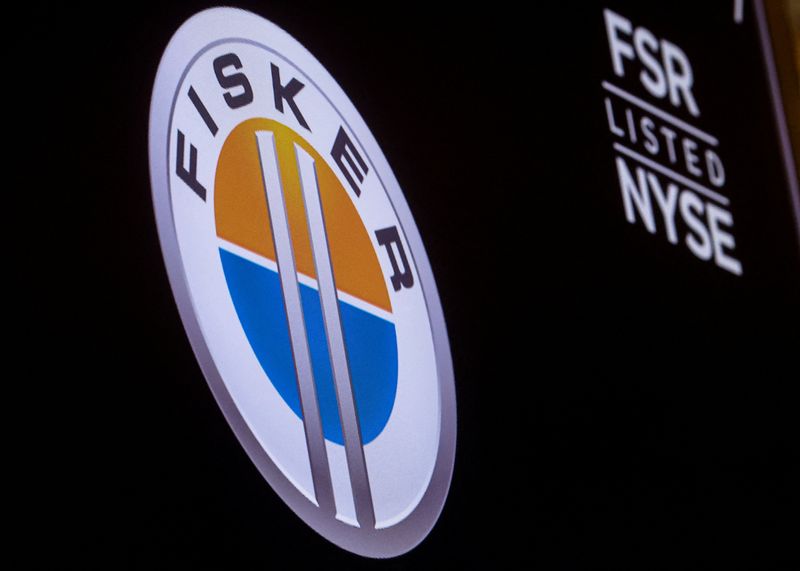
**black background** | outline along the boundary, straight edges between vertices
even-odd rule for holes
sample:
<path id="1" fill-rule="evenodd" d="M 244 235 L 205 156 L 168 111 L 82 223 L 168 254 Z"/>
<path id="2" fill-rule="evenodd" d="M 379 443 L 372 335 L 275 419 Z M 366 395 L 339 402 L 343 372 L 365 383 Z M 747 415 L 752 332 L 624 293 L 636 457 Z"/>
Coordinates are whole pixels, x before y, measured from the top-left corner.
<path id="1" fill-rule="evenodd" d="M 114 8 L 68 6 L 31 15 L 45 26 L 20 30 L 26 39 L 41 33 L 47 40 L 16 61 L 36 98 L 16 98 L 9 114 L 33 140 L 21 139 L 35 160 L 14 165 L 26 204 L 21 220 L 47 261 L 20 261 L 36 309 L 19 334 L 36 355 L 26 360 L 32 398 L 48 410 L 33 419 L 23 406 L 26 457 L 42 468 L 22 470 L 31 502 L 23 532 L 39 542 L 25 556 L 102 567 L 267 567 L 280 560 L 308 566 L 418 568 L 440 563 L 519 563 L 546 568 L 789 568 L 797 563 L 797 334 L 799 278 L 797 244 L 750 4 L 743 29 L 733 29 L 731 3 L 612 3 L 617 10 L 685 48 L 695 66 L 703 126 L 722 140 L 745 275 L 738 279 L 624 220 L 599 84 L 611 74 L 600 4 L 537 6 L 532 14 L 518 14 L 510 4 L 433 10 L 429 4 L 356 7 L 300 2 L 237 2 L 284 28 L 310 50 L 340 83 L 375 135 L 404 190 L 432 262 L 448 325 L 456 377 L 459 437 L 453 485 L 439 523 L 418 549 L 385 563 L 352 556 L 327 542 L 296 518 L 258 474 L 218 410 L 184 334 L 163 266 L 152 209 L 147 154 L 148 111 L 156 68 L 170 36 L 185 19 L 211 3 L 141 3 Z M 40 109 L 32 124 L 21 100 Z"/>

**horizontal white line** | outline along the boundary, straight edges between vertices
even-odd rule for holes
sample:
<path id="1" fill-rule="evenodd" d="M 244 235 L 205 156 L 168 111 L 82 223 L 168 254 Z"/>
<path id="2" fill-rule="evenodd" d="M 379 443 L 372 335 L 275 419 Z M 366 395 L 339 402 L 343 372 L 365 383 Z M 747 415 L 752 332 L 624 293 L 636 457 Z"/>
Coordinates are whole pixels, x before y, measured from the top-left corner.
<path id="1" fill-rule="evenodd" d="M 718 146 L 719 142 L 717 138 L 662 110 L 650 104 L 622 89 L 606 81 L 602 81 L 601 85 L 605 90 L 642 108 L 666 121 L 670 122 L 678 127 L 713 146 Z"/>
<path id="2" fill-rule="evenodd" d="M 278 273 L 277 263 L 276 262 L 253 252 L 236 244 L 219 237 L 220 246 L 231 253 L 243 258 L 256 264 Z"/>
<path id="3" fill-rule="evenodd" d="M 726 206 L 730 204 L 729 199 L 718 193 L 704 186 L 699 184 L 676 172 L 618 143 L 614 143 L 613 148 L 617 151 L 673 179 Z"/>
<path id="4" fill-rule="evenodd" d="M 387 321 L 393 322 L 393 315 L 389 312 L 351 295 L 341 290 L 337 290 L 337 296 L 339 300 L 373 315 Z"/>
<path id="5" fill-rule="evenodd" d="M 231 253 L 243 258 L 251 262 L 277 273 L 278 272 L 277 263 L 238 245 L 219 237 L 218 238 L 220 246 Z M 338 290 L 338 299 L 341 301 L 387 321 L 393 322 L 393 315 L 384 309 L 376 306 L 340 290 Z M 313 289 L 318 290 L 318 285 L 317 280 L 299 272 L 297 272 L 298 282 Z"/>
<path id="6" fill-rule="evenodd" d="M 278 272 L 277 263 L 274 261 L 253 252 L 234 243 L 228 241 L 222 238 L 219 238 L 221 246 L 228 251 L 253 263 L 277 273 Z M 313 289 L 318 289 L 317 280 L 297 271 L 298 282 Z"/>

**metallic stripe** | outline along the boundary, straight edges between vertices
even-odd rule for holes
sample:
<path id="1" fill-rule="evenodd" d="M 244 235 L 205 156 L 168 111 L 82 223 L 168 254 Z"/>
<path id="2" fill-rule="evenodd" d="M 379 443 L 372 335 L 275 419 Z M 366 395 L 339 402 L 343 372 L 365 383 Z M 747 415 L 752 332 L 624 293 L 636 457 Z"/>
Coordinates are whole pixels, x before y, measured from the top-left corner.
<path id="1" fill-rule="evenodd" d="M 332 515 L 335 509 L 330 472 L 315 385 L 303 311 L 298 287 L 297 276 L 280 175 L 274 136 L 271 131 L 256 132 L 256 138 L 278 266 L 295 366 L 315 495 L 319 507 Z"/>
<path id="2" fill-rule="evenodd" d="M 359 424 L 339 310 L 337 292 L 331 263 L 324 218 L 319 191 L 314 159 L 295 143 L 296 156 L 318 282 L 327 340 L 337 398 L 346 454 L 357 518 L 360 527 L 375 528 L 375 516 Z"/>

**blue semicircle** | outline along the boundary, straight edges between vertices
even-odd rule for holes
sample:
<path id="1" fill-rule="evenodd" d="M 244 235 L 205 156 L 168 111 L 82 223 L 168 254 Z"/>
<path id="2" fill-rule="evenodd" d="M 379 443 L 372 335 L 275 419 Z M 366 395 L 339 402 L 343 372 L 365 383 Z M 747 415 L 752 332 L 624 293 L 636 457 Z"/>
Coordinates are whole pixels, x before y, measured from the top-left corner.
<path id="1" fill-rule="evenodd" d="M 277 272 L 220 248 L 221 261 L 233 303 L 245 334 L 262 368 L 287 405 L 302 419 L 302 414 L 280 280 Z M 381 433 L 389 420 L 396 396 L 398 367 L 396 331 L 393 323 L 347 303 L 338 301 L 363 444 L 369 443 Z M 343 441 L 318 291 L 303 284 L 299 285 L 325 439 L 343 446 Z"/>

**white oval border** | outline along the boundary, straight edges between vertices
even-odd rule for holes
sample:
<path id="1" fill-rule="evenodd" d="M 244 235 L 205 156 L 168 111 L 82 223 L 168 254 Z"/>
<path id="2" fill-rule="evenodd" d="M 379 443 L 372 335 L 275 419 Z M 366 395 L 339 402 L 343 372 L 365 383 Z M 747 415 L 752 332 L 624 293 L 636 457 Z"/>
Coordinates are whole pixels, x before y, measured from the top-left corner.
<path id="1" fill-rule="evenodd" d="M 364 556 L 383 558 L 396 556 L 411 550 L 427 536 L 437 521 L 447 496 L 454 467 L 456 440 L 456 402 L 452 361 L 444 317 L 432 270 L 419 233 L 401 189 L 386 159 L 368 127 L 344 92 L 323 66 L 295 39 L 276 25 L 253 13 L 234 8 L 212 8 L 194 15 L 180 26 L 171 39 L 160 61 L 153 89 L 149 122 L 149 152 L 151 183 L 157 228 L 170 284 L 190 343 L 213 394 L 244 449 L 269 484 L 299 517 L 324 537 L 345 549 Z M 357 138 L 381 180 L 396 213 L 410 250 L 427 308 L 433 339 L 441 403 L 439 444 L 432 477 L 423 497 L 412 513 L 398 524 L 388 528 L 367 530 L 353 527 L 323 514 L 289 482 L 257 442 L 235 405 L 214 363 L 204 339 L 191 300 L 178 245 L 170 197 L 167 144 L 173 99 L 185 68 L 195 55 L 211 42 L 231 38 L 246 39 L 262 43 L 291 58 L 295 65 L 314 80 L 321 92 L 325 94 Z"/>

